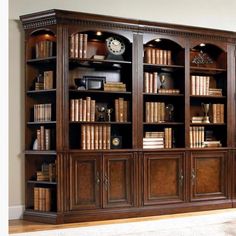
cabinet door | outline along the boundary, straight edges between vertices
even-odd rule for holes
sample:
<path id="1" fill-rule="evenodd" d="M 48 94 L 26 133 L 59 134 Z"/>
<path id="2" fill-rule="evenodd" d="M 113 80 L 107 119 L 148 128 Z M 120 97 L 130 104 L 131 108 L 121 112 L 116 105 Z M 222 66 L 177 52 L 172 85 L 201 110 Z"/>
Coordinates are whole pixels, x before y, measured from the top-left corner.
<path id="1" fill-rule="evenodd" d="M 223 199 L 225 199 L 227 194 L 226 195 L 227 187 L 228 183 L 226 173 L 227 175 L 227 152 L 202 151 L 200 152 L 192 152 L 191 155 L 191 201 L 200 200 Z"/>
<path id="2" fill-rule="evenodd" d="M 77 154 L 71 155 L 70 160 L 70 210 L 89 209 L 97 208 L 101 206 L 100 200 L 101 186 L 100 188 L 101 183 L 100 179 L 101 161 L 102 156 L 98 154 L 91 154 L 85 153 L 87 154 Z"/>
<path id="3" fill-rule="evenodd" d="M 112 154 L 104 154 L 104 162 L 103 185 L 103 207 L 123 207 L 132 206 L 134 203 L 134 197 L 135 193 L 134 184 L 134 170 L 135 160 L 133 154 L 129 153 L 122 154 L 120 153 Z"/>
<path id="4" fill-rule="evenodd" d="M 184 196 L 183 192 L 184 186 L 184 153 L 144 153 L 144 170 L 143 178 L 144 183 L 143 187 L 144 199 L 144 205 L 162 204 L 166 203 L 181 202 L 184 200 Z"/>

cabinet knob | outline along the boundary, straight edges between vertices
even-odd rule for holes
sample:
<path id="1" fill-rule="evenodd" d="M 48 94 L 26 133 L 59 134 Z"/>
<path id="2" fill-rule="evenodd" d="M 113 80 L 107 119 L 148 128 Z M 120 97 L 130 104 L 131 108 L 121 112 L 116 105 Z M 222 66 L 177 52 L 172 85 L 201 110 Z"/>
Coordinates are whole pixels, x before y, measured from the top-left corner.
<path id="1" fill-rule="evenodd" d="M 194 185 L 196 177 L 196 174 L 194 169 L 192 169 L 191 175 L 192 185 Z"/>
<path id="2" fill-rule="evenodd" d="M 99 172 L 97 172 L 96 175 L 96 184 L 99 185 L 100 183 L 100 179 Z"/>
<path id="3" fill-rule="evenodd" d="M 184 171 L 180 170 L 179 175 L 179 183 L 181 187 L 183 184 L 183 178 L 184 180 L 183 172 Z"/>
<path id="4" fill-rule="evenodd" d="M 108 189 L 109 181 L 107 176 L 105 173 L 104 178 L 104 186 L 106 191 L 108 191 Z"/>

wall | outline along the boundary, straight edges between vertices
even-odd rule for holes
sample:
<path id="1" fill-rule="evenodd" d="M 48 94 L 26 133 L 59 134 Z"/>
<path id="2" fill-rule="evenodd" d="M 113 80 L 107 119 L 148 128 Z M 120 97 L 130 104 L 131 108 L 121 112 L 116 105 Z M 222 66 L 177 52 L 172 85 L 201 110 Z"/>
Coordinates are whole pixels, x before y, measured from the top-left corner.
<path id="1" fill-rule="evenodd" d="M 24 82 L 24 68 L 23 64 L 24 52 L 23 30 L 19 21 L 19 16 L 25 14 L 53 8 L 116 16 L 162 22 L 213 28 L 234 31 L 236 31 L 236 13 L 235 15 L 236 4 L 236 0 L 200 0 L 196 1 L 186 0 L 151 0 L 147 1 L 139 0 L 121 0 L 113 2 L 109 0 L 72 0 L 68 1 L 62 0 L 42 0 L 38 1 L 26 0 L 9 0 L 9 89 L 9 105 L 10 107 L 9 114 L 9 192 L 10 218 L 17 218 L 21 216 L 24 203 L 24 158 L 22 154 L 24 147 L 24 103 L 23 98 Z"/>

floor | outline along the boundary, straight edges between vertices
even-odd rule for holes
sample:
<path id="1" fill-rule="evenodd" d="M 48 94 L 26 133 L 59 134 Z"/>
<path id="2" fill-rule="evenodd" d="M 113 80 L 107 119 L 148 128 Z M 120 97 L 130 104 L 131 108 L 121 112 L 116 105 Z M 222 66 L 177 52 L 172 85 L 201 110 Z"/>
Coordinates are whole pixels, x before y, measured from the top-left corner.
<path id="1" fill-rule="evenodd" d="M 109 230 L 117 231 L 113 235 L 158 235 L 172 235 L 175 231 L 174 236 L 179 235 L 194 235 L 198 236 L 202 235 L 215 236 L 236 236 L 236 209 L 225 209 L 223 210 L 219 210 L 200 212 L 179 214 L 159 216 L 149 217 L 145 217 L 126 219 L 113 220 L 105 221 L 89 222 L 55 225 L 38 223 L 21 220 L 13 220 L 9 221 L 9 234 L 20 235 L 24 236 L 25 235 L 94 235 L 93 231 L 94 229 L 97 235 L 111 235 Z M 117 230 L 121 228 L 125 230 L 127 226 L 127 231 L 118 233 Z M 105 230 L 104 233 L 97 234 L 98 230 Z M 45 234 L 36 234 L 40 232 Z M 136 229 L 131 231 L 130 228 Z M 170 230 L 174 230 L 172 234 Z M 141 230 L 137 231 L 139 227 Z M 207 232 L 208 229 L 212 231 Z M 47 232 L 51 230 L 51 233 Z M 60 231 L 60 233 L 55 233 Z M 140 228 L 142 224 L 142 228 Z M 31 232 L 33 233 L 26 233 Z"/>

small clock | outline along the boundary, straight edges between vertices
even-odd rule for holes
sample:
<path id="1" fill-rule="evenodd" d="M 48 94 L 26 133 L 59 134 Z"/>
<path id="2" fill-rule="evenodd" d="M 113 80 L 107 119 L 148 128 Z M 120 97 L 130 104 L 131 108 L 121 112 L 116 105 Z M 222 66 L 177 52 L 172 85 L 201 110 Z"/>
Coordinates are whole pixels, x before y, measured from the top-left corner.
<path id="1" fill-rule="evenodd" d="M 125 45 L 124 41 L 120 38 L 116 36 L 113 36 L 106 39 L 106 45 L 108 52 L 107 59 L 112 59 L 123 60 L 123 56 L 122 56 L 124 53 L 126 48 Z"/>
<path id="2" fill-rule="evenodd" d="M 111 148 L 114 149 L 118 149 L 122 147 L 122 137 L 120 136 L 112 136 L 111 139 Z"/>

